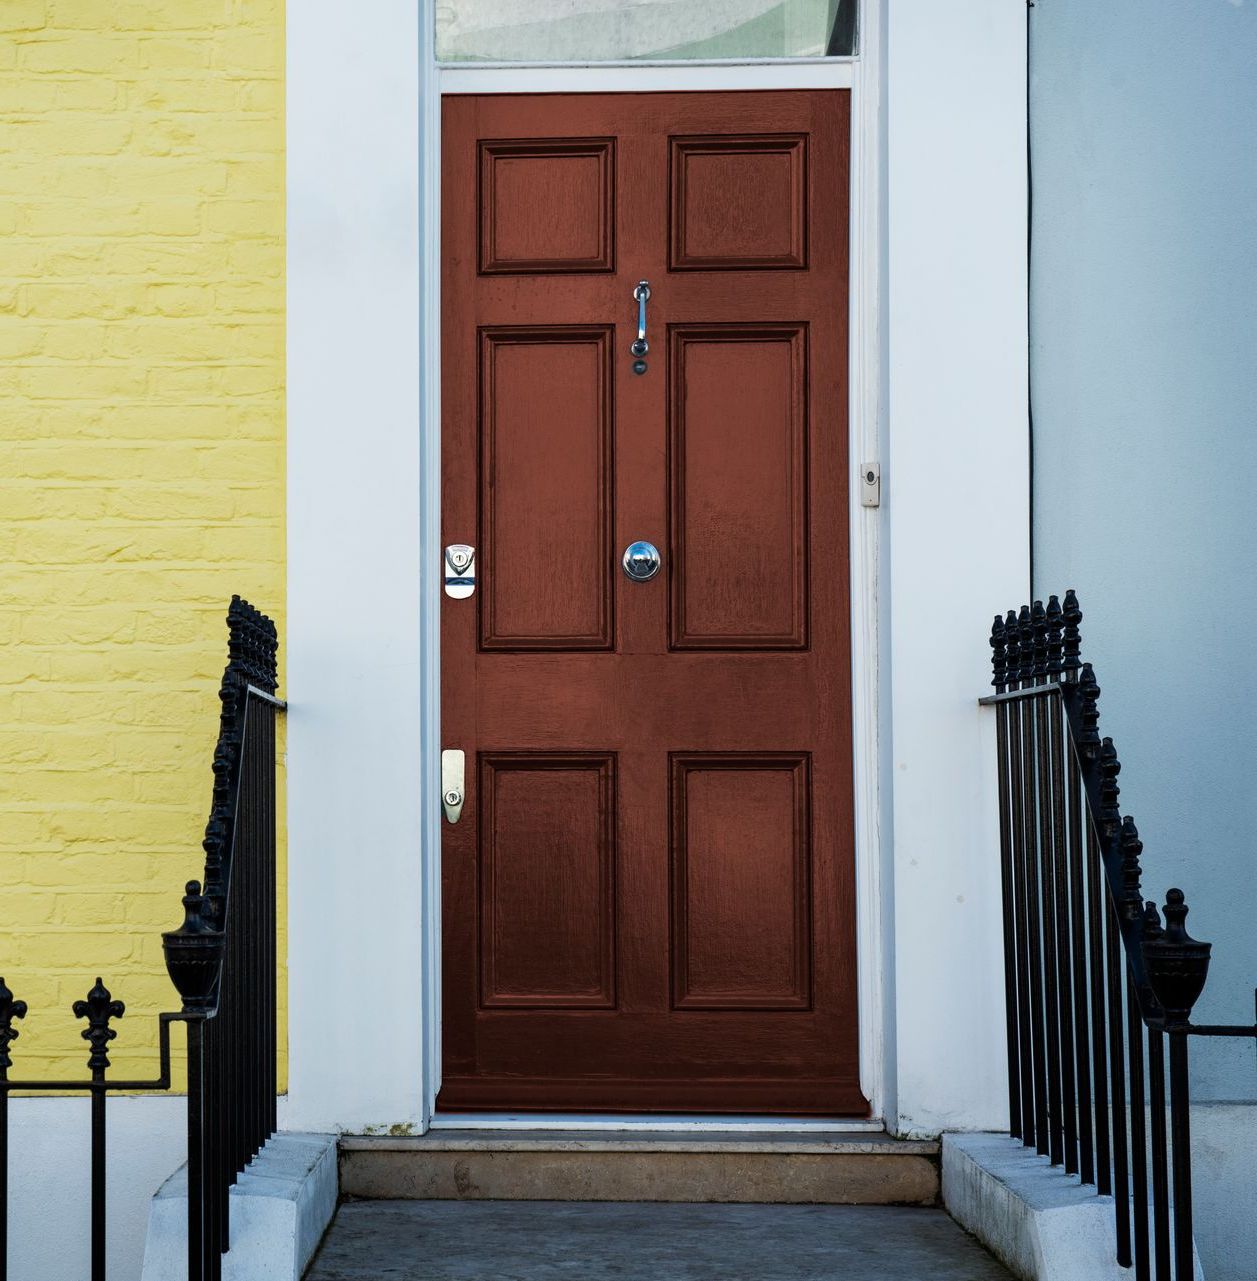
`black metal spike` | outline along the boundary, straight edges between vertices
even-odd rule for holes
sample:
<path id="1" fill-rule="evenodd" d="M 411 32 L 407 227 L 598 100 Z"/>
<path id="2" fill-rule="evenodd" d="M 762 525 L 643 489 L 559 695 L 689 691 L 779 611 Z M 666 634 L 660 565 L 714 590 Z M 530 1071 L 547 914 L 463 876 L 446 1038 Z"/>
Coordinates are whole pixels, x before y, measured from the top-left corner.
<path id="1" fill-rule="evenodd" d="M 1105 836 L 1111 840 L 1118 831 L 1120 824 L 1120 812 L 1118 802 L 1120 790 L 1117 780 L 1121 767 L 1112 738 L 1107 736 L 1102 739 L 1099 756 L 1099 768 L 1101 775 L 1099 790 L 1100 802 L 1099 820 Z"/>
<path id="2" fill-rule="evenodd" d="M 1060 680 L 1063 667 L 1062 609 L 1058 597 L 1051 594 L 1045 611 L 1047 630 L 1046 634 L 1047 652 L 1047 661 L 1046 666 L 1048 679 L 1055 682 Z"/>
<path id="3" fill-rule="evenodd" d="M 993 619 L 989 644 L 992 650 L 993 685 L 997 692 L 1003 692 L 1005 688 L 1007 669 L 1007 645 L 1004 620 L 1000 614 L 996 614 Z"/>
<path id="4" fill-rule="evenodd" d="M 111 1019 L 122 1017 L 125 1011 L 123 1002 L 112 999 L 111 994 L 104 986 L 101 977 L 97 977 L 96 982 L 85 1000 L 76 1001 L 73 1006 L 73 1012 L 76 1018 L 86 1018 L 89 1024 L 81 1033 L 82 1038 L 89 1042 L 91 1049 L 88 1065 L 91 1070 L 102 1072 L 109 1067 L 108 1044 L 118 1034 L 109 1026 Z"/>
<path id="5" fill-rule="evenodd" d="M 1078 742 L 1079 749 L 1088 760 L 1093 760 L 1100 747 L 1098 699 L 1102 690 L 1096 680 L 1093 667 L 1090 663 L 1084 663 L 1081 667 L 1078 691 L 1081 699 L 1079 713 L 1082 727 Z"/>
<path id="6" fill-rule="evenodd" d="M 1041 683 L 1046 677 L 1048 669 L 1047 664 L 1048 649 L 1046 612 L 1042 600 L 1036 600 L 1033 604 L 1031 612 L 1032 623 L 1033 665 L 1033 676 L 1037 684 Z"/>
<path id="7" fill-rule="evenodd" d="M 1080 659 L 1081 645 L 1080 625 L 1083 616 L 1075 590 L 1071 588 L 1065 594 L 1062 615 L 1064 625 L 1063 640 L 1063 669 L 1066 679 L 1073 679 L 1073 675 L 1081 665 Z"/>

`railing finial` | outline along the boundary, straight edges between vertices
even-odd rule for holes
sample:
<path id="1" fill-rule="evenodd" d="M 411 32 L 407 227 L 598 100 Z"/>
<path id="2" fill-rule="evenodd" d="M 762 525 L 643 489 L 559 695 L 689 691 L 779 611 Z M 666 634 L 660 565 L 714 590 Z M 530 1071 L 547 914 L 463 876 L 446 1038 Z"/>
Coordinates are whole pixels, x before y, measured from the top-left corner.
<path id="1" fill-rule="evenodd" d="M 91 1049 L 88 1066 L 94 1073 L 102 1072 L 109 1067 L 108 1045 L 118 1034 L 109 1026 L 112 1019 L 121 1018 L 125 1012 L 125 1003 L 114 999 L 98 976 L 86 999 L 74 1002 L 72 1009 L 76 1018 L 87 1019 L 88 1025 L 81 1033 L 82 1038 L 88 1041 Z"/>
<path id="2" fill-rule="evenodd" d="M 1167 892 L 1164 910 L 1165 922 L 1164 932 L 1158 937 L 1145 937 L 1142 948 L 1148 980 L 1165 1013 L 1166 1021 L 1170 1026 L 1186 1023 L 1207 979 L 1211 949 L 1210 943 L 1193 939 L 1186 931 L 1185 922 L 1188 909 L 1181 889 L 1173 888 Z"/>
<path id="3" fill-rule="evenodd" d="M 1004 620 L 1004 624 L 1007 653 L 1007 688 L 1016 689 L 1021 679 L 1021 657 L 1020 634 L 1016 610 L 1009 610 Z"/>
<path id="4" fill-rule="evenodd" d="M 1034 627 L 1030 605 L 1022 605 L 1017 619 L 1020 651 L 1020 684 L 1028 685 L 1032 682 L 1034 663 Z"/>
<path id="5" fill-rule="evenodd" d="M 177 930 L 162 933 L 163 949 L 169 977 L 182 999 L 184 1012 L 201 1011 L 212 1008 L 217 995 L 217 986 L 224 954 L 225 940 L 223 931 L 216 926 L 199 882 L 192 880 L 187 883 L 183 900 L 185 920 Z"/>
<path id="6" fill-rule="evenodd" d="M 1060 681 L 1063 668 L 1063 649 L 1062 624 L 1063 613 L 1058 596 L 1054 594 L 1049 597 L 1045 613 L 1047 629 L 1046 633 L 1047 655 L 1046 670 L 1049 681 L 1056 682 Z"/>
<path id="7" fill-rule="evenodd" d="M 1092 663 L 1082 663 L 1078 685 L 1078 693 L 1080 697 L 1079 714 L 1082 728 L 1078 738 L 1078 748 L 1087 760 L 1093 760 L 1100 747 L 1101 742 L 1098 730 L 1099 711 L 1098 704 L 1101 688 L 1096 680 Z"/>
<path id="8" fill-rule="evenodd" d="M 1122 769 L 1112 738 L 1107 736 L 1101 740 L 1099 767 L 1101 777 L 1099 788 L 1100 812 L 1098 817 L 1105 836 L 1111 840 L 1120 827 L 1120 811 L 1118 801 L 1120 790 L 1117 779 Z"/>
<path id="9" fill-rule="evenodd" d="M 1063 639 L 1063 669 L 1066 680 L 1072 680 L 1080 665 L 1081 641 L 1080 626 L 1083 616 L 1075 589 L 1066 590 L 1062 614 L 1064 626 Z"/>
<path id="10" fill-rule="evenodd" d="M 1035 600 L 1031 609 L 1033 657 L 1033 677 L 1036 683 L 1040 683 L 1046 678 L 1048 670 L 1048 646 L 1047 633 L 1048 627 L 1045 608 L 1042 600 Z"/>
<path id="11" fill-rule="evenodd" d="M 1008 665 L 1007 654 L 1007 642 L 1003 615 L 996 614 L 993 619 L 989 644 L 992 650 L 993 686 L 997 692 L 1004 692 Z"/>
<path id="12" fill-rule="evenodd" d="M 1144 915 L 1141 882 L 1142 871 L 1140 861 L 1143 846 L 1134 819 L 1128 815 L 1122 819 L 1121 836 L 1123 899 L 1123 912 L 1131 921 L 1139 921 Z"/>
<path id="13" fill-rule="evenodd" d="M 1145 941 L 1160 938 L 1164 933 L 1161 918 L 1156 903 L 1151 900 L 1147 900 L 1144 905 L 1143 916 L 1143 936 Z"/>

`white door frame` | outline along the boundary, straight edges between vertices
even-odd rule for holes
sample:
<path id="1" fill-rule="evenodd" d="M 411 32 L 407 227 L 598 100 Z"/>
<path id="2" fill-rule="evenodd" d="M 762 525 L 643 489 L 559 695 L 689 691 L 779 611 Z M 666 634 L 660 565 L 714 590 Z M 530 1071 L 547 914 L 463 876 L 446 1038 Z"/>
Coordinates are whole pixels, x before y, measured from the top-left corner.
<path id="1" fill-rule="evenodd" d="M 876 623 L 877 511 L 860 506 L 859 462 L 881 457 L 876 299 L 879 295 L 878 180 L 878 29 L 875 21 L 862 31 L 862 55 L 856 59 L 760 60 L 656 64 L 437 67 L 437 94 L 722 91 L 777 89 L 846 89 L 852 92 L 849 245 L 849 453 L 844 461 L 849 479 L 850 509 L 852 667 L 860 1081 L 875 1120 L 808 1123 L 828 1129 L 881 1128 L 884 1091 L 882 1053 L 883 980 L 879 910 L 883 873 L 876 821 L 878 752 Z M 536 1116 L 441 1117 L 434 1109 L 441 1073 L 439 992 L 429 989 L 425 1002 L 428 1079 L 433 1083 L 425 1102 L 428 1124 L 436 1126 L 536 1127 Z M 762 1118 L 590 1117 L 547 1117 L 547 1127 L 653 1128 L 798 1128 L 798 1121 Z M 427 331 L 421 359 L 427 368 L 440 369 L 439 301 L 424 299 L 439 312 Z M 420 151 L 429 158 L 424 177 L 440 190 L 439 130 L 423 138 Z M 429 227 L 422 246 L 431 281 L 439 279 L 439 236 Z M 439 404 L 432 407 L 436 429 L 427 433 L 439 437 Z M 427 923 L 432 936 L 439 937 L 440 917 Z"/>
<path id="2" fill-rule="evenodd" d="M 440 99 L 442 90 L 824 87 L 847 83 L 853 92 L 850 462 L 881 459 L 888 496 L 879 510 L 861 509 L 851 466 L 853 648 L 862 1085 L 891 1128 L 926 1131 L 940 1118 L 983 1123 L 996 1090 L 985 1067 L 1003 1024 L 986 962 L 997 955 L 998 914 L 981 845 L 992 836 L 979 791 L 984 761 L 963 765 L 976 668 L 968 635 L 939 635 L 922 670 L 900 663 L 921 651 L 918 616 L 965 619 L 945 570 L 963 563 L 972 604 L 1020 596 L 1027 556 L 1016 535 L 1025 510 L 1024 383 L 1024 234 L 1024 14 L 1014 24 L 1007 0 L 959 0 L 942 15 L 934 0 L 867 0 L 859 60 L 569 68 L 437 69 L 428 0 L 379 0 L 369 18 L 332 0 L 308 0 L 288 12 L 288 574 L 290 1091 L 284 1123 L 309 1128 L 420 1129 L 429 1125 L 440 1069 L 439 557 Z M 1009 536 L 993 547 L 985 523 L 955 512 L 947 486 L 979 461 L 986 466 L 990 518 Z M 943 371 L 991 351 L 1009 366 L 961 387 Z M 923 806 L 928 806 L 931 874 L 914 873 Z M 952 184 L 935 191 L 942 141 L 953 158 Z M 962 927 L 944 948 L 928 933 L 929 913 L 945 934 L 954 915 Z M 963 913 L 938 904 L 937 887 L 962 888 Z M 911 494 L 888 542 L 890 494 Z M 914 390 L 925 379 L 944 393 L 931 399 Z M 902 848 L 883 836 L 907 832 Z"/>

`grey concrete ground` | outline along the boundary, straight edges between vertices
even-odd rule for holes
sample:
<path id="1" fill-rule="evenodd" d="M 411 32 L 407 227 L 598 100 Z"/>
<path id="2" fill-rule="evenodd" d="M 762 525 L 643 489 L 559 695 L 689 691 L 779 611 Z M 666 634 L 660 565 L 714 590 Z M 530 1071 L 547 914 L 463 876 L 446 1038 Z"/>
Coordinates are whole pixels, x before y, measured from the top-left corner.
<path id="1" fill-rule="evenodd" d="M 904 1207 L 537 1202 L 367 1201 L 343 1204 L 306 1281 L 743 1281 L 1009 1281 L 1010 1274 L 939 1210 Z"/>

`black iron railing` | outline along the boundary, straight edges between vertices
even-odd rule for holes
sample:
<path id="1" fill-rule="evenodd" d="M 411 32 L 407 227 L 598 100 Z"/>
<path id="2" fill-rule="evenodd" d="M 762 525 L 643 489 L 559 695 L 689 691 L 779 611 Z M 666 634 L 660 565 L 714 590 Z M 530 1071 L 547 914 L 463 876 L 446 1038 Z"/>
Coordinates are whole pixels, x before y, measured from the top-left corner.
<path id="1" fill-rule="evenodd" d="M 111 1025 L 125 1010 L 99 979 L 72 1012 L 88 1023 L 82 1034 L 90 1045 L 89 1080 L 10 1080 L 11 1047 L 28 1007 L 0 981 L 0 1281 L 7 1281 L 8 1101 L 12 1091 L 89 1091 L 91 1099 L 91 1281 L 106 1281 L 106 1097 L 109 1092 L 167 1091 L 171 1086 L 170 1024 L 184 1021 L 188 1040 L 188 1281 L 219 1281 L 229 1240 L 229 1188 L 276 1127 L 276 777 L 275 716 L 285 705 L 275 697 L 277 636 L 273 622 L 236 596 L 228 612 L 229 657 L 220 689 L 222 707 L 213 762 L 214 790 L 206 832 L 204 881 L 186 885 L 184 925 L 163 936 L 167 968 L 184 1004 L 181 1012 L 159 1014 L 159 1075 L 153 1080 L 110 1080 L 108 1045 L 118 1034 Z"/>
<path id="2" fill-rule="evenodd" d="M 1117 1261 L 1142 1281 L 1192 1281 L 1195 1275 L 1192 1224 L 1188 1035 L 1257 1037 L 1257 1026 L 1216 1027 L 1192 1024 L 1189 1017 L 1207 977 L 1211 945 L 1191 938 L 1184 927 L 1188 909 L 1181 890 L 1169 889 L 1162 914 L 1141 896 L 1141 841 L 1132 817 L 1120 815 L 1118 776 L 1121 768 L 1112 740 L 1098 733 L 1098 686 L 1092 665 L 1081 661 L 1081 610 L 1071 590 L 1060 604 L 1056 596 L 995 618 L 991 634 L 995 694 L 980 701 L 996 709 L 1003 907 L 1010 1134 L 1114 1200 Z"/>

